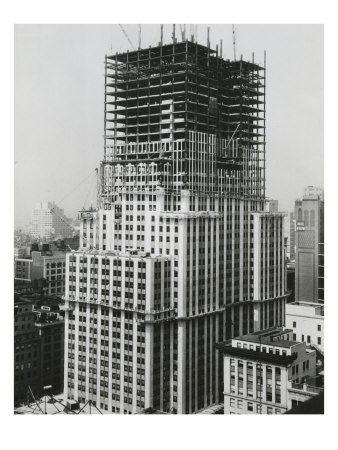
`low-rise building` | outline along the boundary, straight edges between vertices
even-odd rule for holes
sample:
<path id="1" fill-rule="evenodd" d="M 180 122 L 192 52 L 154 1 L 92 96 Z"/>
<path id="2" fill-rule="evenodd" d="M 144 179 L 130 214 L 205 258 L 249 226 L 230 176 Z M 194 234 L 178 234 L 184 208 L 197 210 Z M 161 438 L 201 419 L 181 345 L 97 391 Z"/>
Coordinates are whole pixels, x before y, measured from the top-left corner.
<path id="1" fill-rule="evenodd" d="M 38 302 L 33 309 L 36 315 L 35 325 L 38 330 L 41 348 L 40 373 L 40 381 L 42 386 L 52 385 L 52 392 L 58 393 L 63 391 L 64 360 L 64 317 L 60 309 L 58 301 L 55 300 Z"/>
<path id="2" fill-rule="evenodd" d="M 24 282 L 44 279 L 46 280 L 46 284 L 44 291 L 47 296 L 63 296 L 65 292 L 65 277 L 66 255 L 66 251 L 50 251 L 49 248 L 44 251 L 32 251 L 30 257 L 14 259 L 14 281 Z"/>
<path id="3" fill-rule="evenodd" d="M 305 343 L 292 341 L 292 330 L 279 328 L 275 328 L 262 332 L 258 332 L 233 339 L 217 345 L 217 348 L 223 352 L 224 360 L 224 414 L 279 414 L 291 409 L 295 404 L 317 394 L 311 388 L 307 389 L 306 379 L 316 375 L 316 352 L 307 348 Z"/>
<path id="4" fill-rule="evenodd" d="M 324 305 L 316 303 L 304 302 L 299 301 L 287 304 L 285 312 L 285 326 L 293 330 L 293 339 L 299 341 L 304 342 L 308 345 L 317 348 L 322 352 L 324 352 Z"/>
<path id="5" fill-rule="evenodd" d="M 59 299 L 42 298 L 37 294 L 21 296 L 16 294 L 14 298 L 14 400 L 15 404 L 25 401 L 28 393 L 33 393 L 38 396 L 42 395 L 44 386 L 52 386 L 51 392 L 58 393 L 63 390 L 64 358 L 64 319 Z"/>

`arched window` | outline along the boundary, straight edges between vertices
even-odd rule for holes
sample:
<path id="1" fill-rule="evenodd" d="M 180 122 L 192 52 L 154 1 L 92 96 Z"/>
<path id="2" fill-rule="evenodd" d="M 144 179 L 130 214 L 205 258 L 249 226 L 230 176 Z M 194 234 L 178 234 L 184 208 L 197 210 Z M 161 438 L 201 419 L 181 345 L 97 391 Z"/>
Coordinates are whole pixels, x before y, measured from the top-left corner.
<path id="1" fill-rule="evenodd" d="M 310 212 L 310 226 L 313 227 L 315 226 L 315 212 L 316 211 L 312 210 Z"/>
<path id="2" fill-rule="evenodd" d="M 305 210 L 304 215 L 304 224 L 305 226 L 309 226 L 309 214 L 308 210 Z"/>
<path id="3" fill-rule="evenodd" d="M 298 210 L 298 221 L 302 221 L 302 210 L 300 207 Z"/>

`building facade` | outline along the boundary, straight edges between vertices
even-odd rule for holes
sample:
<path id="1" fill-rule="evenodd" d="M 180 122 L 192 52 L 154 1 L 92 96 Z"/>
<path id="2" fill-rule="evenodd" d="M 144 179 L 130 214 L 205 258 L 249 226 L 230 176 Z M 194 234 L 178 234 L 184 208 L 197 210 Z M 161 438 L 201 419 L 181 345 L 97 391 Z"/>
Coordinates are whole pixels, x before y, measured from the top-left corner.
<path id="1" fill-rule="evenodd" d="M 296 403 L 307 400 L 312 396 L 318 394 L 318 390 L 306 385 L 306 379 L 316 375 L 316 351 L 306 349 L 306 343 L 292 341 L 292 330 L 280 330 L 276 329 L 248 335 L 236 339 L 232 339 L 230 343 L 216 345 L 224 355 L 224 414 L 281 414 L 292 408 Z"/>
<path id="2" fill-rule="evenodd" d="M 14 281 L 18 283 L 23 282 L 32 282 L 44 279 L 43 292 L 48 296 L 53 296 L 62 297 L 65 293 L 66 254 L 66 252 L 58 251 L 51 252 L 50 251 L 31 251 L 31 258 L 14 258 Z"/>
<path id="3" fill-rule="evenodd" d="M 310 186 L 305 188 L 304 195 L 302 200 L 296 200 L 295 205 L 296 231 L 296 256 L 295 279 L 295 301 L 324 302 L 324 203 L 322 190 Z"/>
<path id="4" fill-rule="evenodd" d="M 265 68 L 251 62 L 223 60 L 214 50 L 196 43 L 176 41 L 172 44 L 105 57 L 105 149 L 99 179 L 98 208 L 81 211 L 80 250 L 67 255 L 66 278 L 65 394 L 67 398 L 83 402 L 90 400 L 104 411 L 111 413 L 135 413 L 144 408 L 176 413 L 194 413 L 222 399 L 222 361 L 216 352 L 215 342 L 283 323 L 286 298 L 283 214 L 265 212 Z"/>
<path id="5" fill-rule="evenodd" d="M 47 239 L 51 239 L 52 237 L 59 238 L 72 237 L 72 229 L 69 223 L 69 219 L 64 215 L 64 211 L 58 207 L 54 202 L 41 202 L 36 204 L 32 214 L 30 234 L 35 238 Z"/>
<path id="6" fill-rule="evenodd" d="M 43 300 L 39 305 L 35 305 L 33 309 L 35 316 L 35 326 L 38 330 L 40 347 L 41 348 L 39 369 L 40 379 L 40 384 L 42 387 L 47 386 L 51 386 L 49 392 L 57 394 L 63 391 L 64 383 L 64 326 L 65 328 L 63 313 L 60 309 L 60 306 L 55 301 L 47 300 Z"/>
<path id="7" fill-rule="evenodd" d="M 306 342 L 307 345 L 317 347 L 322 352 L 324 352 L 324 306 L 317 303 L 303 302 L 294 302 L 286 305 L 285 316 L 285 323 L 287 327 L 293 330 L 293 339 L 302 342 Z"/>
<path id="8" fill-rule="evenodd" d="M 41 302 L 39 295 L 23 295 L 15 294 L 14 302 L 14 404 L 25 402 L 28 397 L 32 398 L 31 392 L 37 398 L 42 395 L 44 386 L 53 386 L 50 392 L 59 393 L 63 391 L 64 361 L 63 357 L 64 351 L 64 326 L 63 313 L 59 306 L 55 306 L 55 300 L 44 297 Z M 50 307 L 53 302 L 54 306 Z"/>
<path id="9" fill-rule="evenodd" d="M 285 221 L 284 227 L 285 231 L 285 235 L 284 235 L 287 239 L 287 258 L 288 262 L 294 262 L 295 260 L 295 239 L 296 223 L 293 212 L 290 212 L 286 214 L 284 219 Z"/>
<path id="10" fill-rule="evenodd" d="M 17 295 L 14 299 L 14 402 L 16 403 L 26 400 L 27 392 L 29 386 L 35 391 L 39 389 L 40 385 L 40 381 L 39 364 L 41 355 L 40 350 L 38 330 L 35 327 L 35 316 L 33 312 L 33 302 L 28 299 L 22 299 Z"/>

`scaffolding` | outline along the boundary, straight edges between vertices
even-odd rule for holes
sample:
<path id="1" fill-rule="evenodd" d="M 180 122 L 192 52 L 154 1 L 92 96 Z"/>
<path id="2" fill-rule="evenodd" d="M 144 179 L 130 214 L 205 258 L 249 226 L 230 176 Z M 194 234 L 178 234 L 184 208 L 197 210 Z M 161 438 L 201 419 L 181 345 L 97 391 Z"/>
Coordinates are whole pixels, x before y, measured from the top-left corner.
<path id="1" fill-rule="evenodd" d="M 107 195 L 107 202 L 112 201 L 107 191 L 110 184 L 110 192 L 119 192 L 122 187 L 132 190 L 148 188 L 155 190 L 159 185 L 172 192 L 179 191 L 184 188 L 197 193 L 202 192 L 208 195 L 217 193 L 226 195 L 260 199 L 265 198 L 265 67 L 244 60 L 232 61 L 222 59 L 215 50 L 188 40 L 178 43 L 173 43 L 105 57 L 105 149 L 101 172 L 102 193 Z M 151 179 L 145 179 L 140 185 L 139 174 L 152 173 Z"/>

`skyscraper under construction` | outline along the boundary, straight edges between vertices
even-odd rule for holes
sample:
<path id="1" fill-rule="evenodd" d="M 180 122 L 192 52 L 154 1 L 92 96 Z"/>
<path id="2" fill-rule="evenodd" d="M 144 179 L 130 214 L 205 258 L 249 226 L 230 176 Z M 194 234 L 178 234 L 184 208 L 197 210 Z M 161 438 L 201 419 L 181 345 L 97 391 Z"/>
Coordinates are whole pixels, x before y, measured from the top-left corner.
<path id="1" fill-rule="evenodd" d="M 192 40 L 179 42 L 174 38 L 170 44 L 105 57 L 104 153 L 99 172 L 97 208 L 81 212 L 81 250 L 67 254 L 66 307 L 65 392 L 68 399 L 92 402 L 104 412 L 117 413 L 135 413 L 148 408 L 166 412 L 193 413 L 222 401 L 223 381 L 221 357 L 215 347 L 216 342 L 276 325 L 282 325 L 286 296 L 282 213 L 265 213 L 265 68 L 253 62 L 224 60 L 217 52 Z"/>

